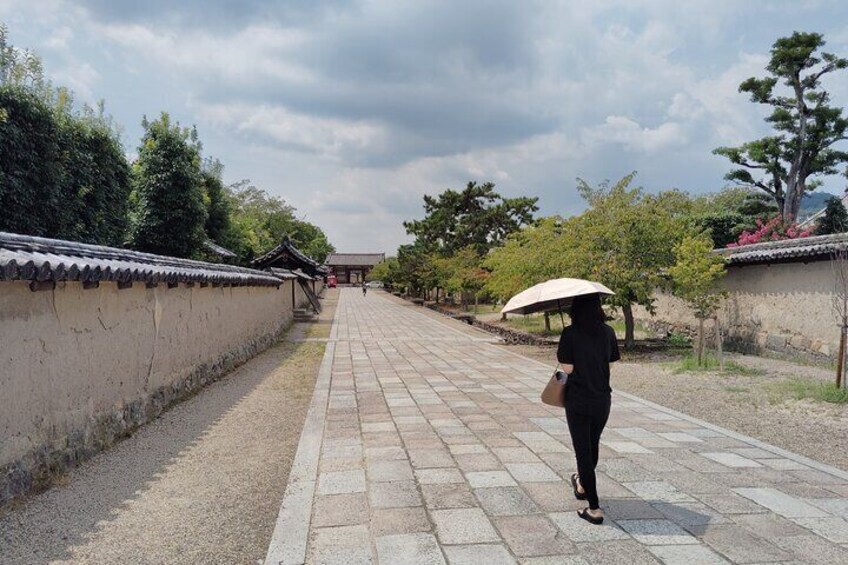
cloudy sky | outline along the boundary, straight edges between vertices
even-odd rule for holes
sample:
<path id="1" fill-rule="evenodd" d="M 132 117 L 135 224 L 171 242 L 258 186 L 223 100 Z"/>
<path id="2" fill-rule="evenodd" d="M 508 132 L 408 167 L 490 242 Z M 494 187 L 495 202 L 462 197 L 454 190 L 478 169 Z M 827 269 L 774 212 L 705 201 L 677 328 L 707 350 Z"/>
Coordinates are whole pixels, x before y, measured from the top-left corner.
<path id="1" fill-rule="evenodd" d="M 848 5 L 840 0 L 801 1 L 647 0 L 640 1 L 447 0 L 215 0 L 85 0 L 0 0 L 0 20 L 8 24 L 13 45 L 32 48 L 43 58 L 49 79 L 73 89 L 79 101 L 105 100 L 107 109 L 123 127 L 125 149 L 132 156 L 141 134 L 140 119 L 165 110 L 185 125 L 196 124 L 206 153 L 223 161 L 227 183 L 245 179 L 296 206 L 300 215 L 323 227 L 340 251 L 392 251 L 407 239 L 400 222 L 421 215 L 421 196 L 463 186 L 468 180 L 493 181 L 503 195 L 538 195 L 542 214 L 579 212 L 584 207 L 575 190 L 577 176 L 594 183 L 638 170 L 637 182 L 650 191 L 676 187 L 695 193 L 721 189 L 727 162 L 710 154 L 715 146 L 737 144 L 765 133 L 764 112 L 736 91 L 740 81 L 761 74 L 773 40 L 796 30 L 824 32 L 830 50 L 848 56 Z M 836 103 L 848 106 L 848 77 L 828 81 Z M 825 187 L 832 192 L 842 191 L 838 177 Z"/>

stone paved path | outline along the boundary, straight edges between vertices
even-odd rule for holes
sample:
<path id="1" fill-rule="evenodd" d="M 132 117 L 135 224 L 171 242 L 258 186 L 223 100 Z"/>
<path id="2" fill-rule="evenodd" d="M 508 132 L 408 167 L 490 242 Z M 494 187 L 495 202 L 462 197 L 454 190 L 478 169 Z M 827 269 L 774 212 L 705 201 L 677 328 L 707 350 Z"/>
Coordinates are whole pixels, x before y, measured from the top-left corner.
<path id="1" fill-rule="evenodd" d="M 848 563 L 848 474 L 624 394 L 615 394 L 611 418 L 603 437 L 598 482 L 607 520 L 601 528 L 581 521 L 574 512 L 585 504 L 574 500 L 566 481 L 574 466 L 564 414 L 537 401 L 551 368 L 487 343 L 487 337 L 433 318 L 376 292 L 363 298 L 358 289 L 343 290 L 324 363 L 266 563 L 494 564 L 660 563 L 693 565 L 703 563 Z"/>

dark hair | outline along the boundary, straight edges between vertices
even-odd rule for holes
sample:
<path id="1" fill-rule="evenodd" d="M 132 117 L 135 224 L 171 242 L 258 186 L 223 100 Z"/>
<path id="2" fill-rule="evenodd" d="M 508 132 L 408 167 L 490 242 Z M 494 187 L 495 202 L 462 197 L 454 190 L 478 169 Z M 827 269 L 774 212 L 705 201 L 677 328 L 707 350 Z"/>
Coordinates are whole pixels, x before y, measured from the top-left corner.
<path id="1" fill-rule="evenodd" d="M 600 331 L 605 321 L 605 315 L 601 307 L 600 295 L 596 293 L 591 294 L 577 296 L 573 299 L 570 311 L 570 315 L 572 323 L 578 331 L 590 333 L 594 333 Z"/>

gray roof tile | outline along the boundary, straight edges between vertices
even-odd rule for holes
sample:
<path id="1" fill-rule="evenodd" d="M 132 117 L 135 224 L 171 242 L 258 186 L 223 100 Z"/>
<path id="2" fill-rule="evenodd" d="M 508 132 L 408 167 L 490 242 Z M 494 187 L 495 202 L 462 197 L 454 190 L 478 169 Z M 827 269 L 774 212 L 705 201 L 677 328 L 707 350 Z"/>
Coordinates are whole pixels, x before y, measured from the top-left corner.
<path id="1" fill-rule="evenodd" d="M 715 252 L 725 257 L 729 265 L 743 265 L 748 264 L 805 261 L 828 258 L 836 251 L 848 249 L 848 233 L 836 234 L 767 242 L 717 250 Z"/>

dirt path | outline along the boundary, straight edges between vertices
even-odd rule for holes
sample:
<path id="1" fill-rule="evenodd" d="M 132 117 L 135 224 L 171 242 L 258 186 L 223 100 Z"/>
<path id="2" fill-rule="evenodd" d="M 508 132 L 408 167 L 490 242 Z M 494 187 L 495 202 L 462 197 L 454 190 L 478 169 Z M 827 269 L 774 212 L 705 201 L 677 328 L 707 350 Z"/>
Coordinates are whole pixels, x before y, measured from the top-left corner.
<path id="1" fill-rule="evenodd" d="M 138 431 L 135 435 L 68 474 L 56 487 L 0 513 L 0 563 L 255 563 L 265 556 L 325 345 L 301 339 L 311 336 L 310 326 L 296 325 L 285 340 Z M 330 293 L 325 301 L 324 319 L 332 319 L 337 293 Z"/>

